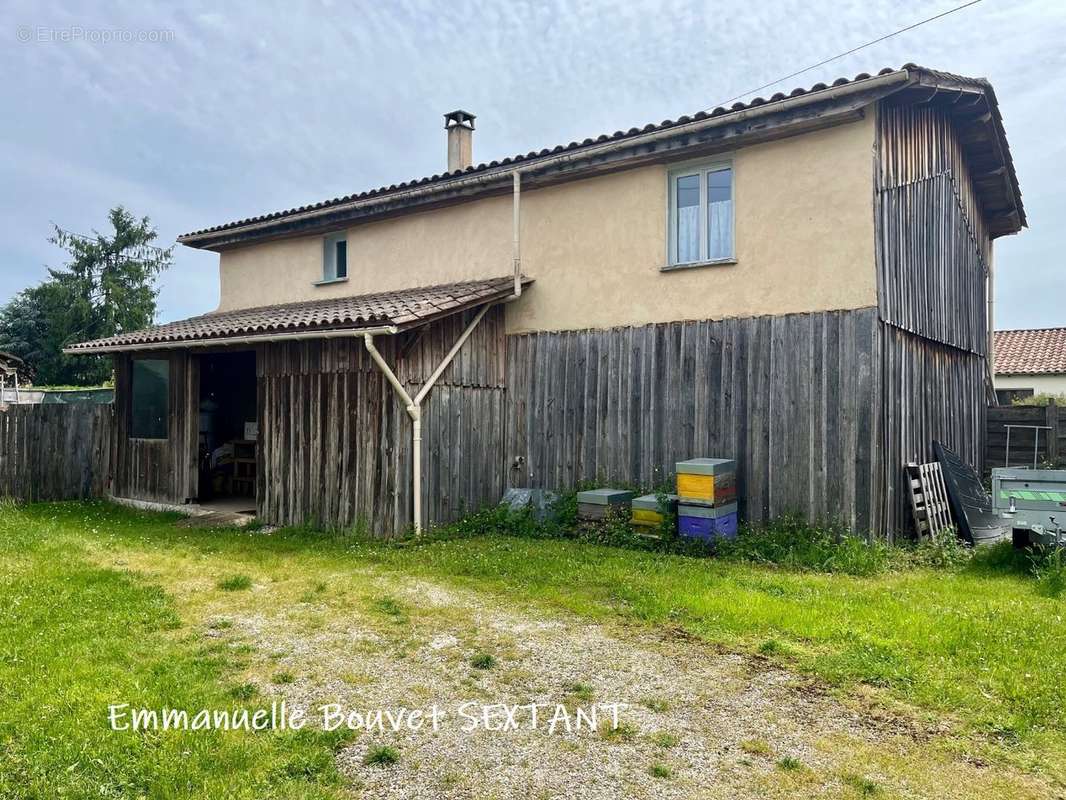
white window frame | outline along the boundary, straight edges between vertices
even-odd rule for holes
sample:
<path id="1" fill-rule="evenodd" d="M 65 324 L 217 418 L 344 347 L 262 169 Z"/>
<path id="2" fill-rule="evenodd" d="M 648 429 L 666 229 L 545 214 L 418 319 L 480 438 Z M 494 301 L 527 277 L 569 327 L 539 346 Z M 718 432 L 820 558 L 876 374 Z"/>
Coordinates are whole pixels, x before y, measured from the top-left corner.
<path id="1" fill-rule="evenodd" d="M 336 252 L 336 244 L 342 241 L 347 242 L 347 232 L 341 232 L 323 237 L 322 279 L 316 282 L 316 286 L 347 281 L 351 263 L 346 262 L 346 275 L 341 277 L 337 277 Z"/>
<path id="2" fill-rule="evenodd" d="M 667 241 L 668 249 L 666 270 L 707 265 L 736 263 L 736 170 L 732 158 L 718 158 L 710 161 L 706 160 L 688 163 L 671 168 L 668 172 L 668 230 Z M 733 251 L 730 255 L 713 259 L 708 259 L 708 228 L 707 173 L 728 169 L 732 172 L 730 187 L 730 200 L 732 207 L 730 239 Z M 699 257 L 693 261 L 679 261 L 677 255 L 677 180 L 687 176 L 699 175 Z"/>

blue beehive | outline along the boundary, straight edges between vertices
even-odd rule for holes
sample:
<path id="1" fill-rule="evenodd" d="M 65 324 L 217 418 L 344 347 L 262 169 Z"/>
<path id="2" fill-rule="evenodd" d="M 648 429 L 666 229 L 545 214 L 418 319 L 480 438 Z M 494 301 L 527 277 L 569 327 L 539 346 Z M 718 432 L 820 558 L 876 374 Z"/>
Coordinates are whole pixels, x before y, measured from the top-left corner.
<path id="1" fill-rule="evenodd" d="M 699 505 L 678 505 L 678 530 L 681 537 L 696 538 L 711 542 L 720 539 L 734 539 L 738 528 L 737 505 L 733 504 L 715 507 Z"/>

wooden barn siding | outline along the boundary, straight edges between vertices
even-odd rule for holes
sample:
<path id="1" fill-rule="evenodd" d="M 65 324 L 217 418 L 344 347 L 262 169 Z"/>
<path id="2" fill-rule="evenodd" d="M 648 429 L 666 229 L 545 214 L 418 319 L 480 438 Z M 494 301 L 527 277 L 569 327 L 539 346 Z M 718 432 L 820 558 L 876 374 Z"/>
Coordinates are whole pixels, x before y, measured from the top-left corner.
<path id="1" fill-rule="evenodd" d="M 957 138 L 947 115 L 937 110 L 884 106 L 879 116 L 879 167 L 875 201 L 880 318 L 900 329 L 983 356 L 987 349 L 987 267 L 990 245 Z"/>
<path id="2" fill-rule="evenodd" d="M 881 462 L 884 471 L 878 481 L 887 488 L 882 494 L 884 529 L 889 534 L 913 534 L 909 489 L 903 466 L 911 461 L 922 463 L 934 460 L 932 440 L 941 441 L 980 471 L 984 455 L 985 427 L 985 362 L 983 357 L 928 340 L 881 322 L 880 333 L 883 439 Z"/>
<path id="3" fill-rule="evenodd" d="M 940 440 L 980 470 L 984 458 L 987 380 L 987 268 L 992 246 L 957 134 L 947 113 L 934 107 L 918 108 L 881 104 L 878 121 L 875 197 L 876 257 L 879 295 L 881 368 L 879 414 L 882 420 L 882 470 L 877 481 L 883 486 L 881 517 L 887 534 L 911 533 L 908 486 L 904 471 L 905 462 L 932 460 L 932 440 Z"/>
<path id="4" fill-rule="evenodd" d="M 0 406 L 0 496 L 30 502 L 97 498 L 107 494 L 111 463 L 112 406 L 98 404 Z"/>
<path id="5" fill-rule="evenodd" d="M 402 531 L 411 525 L 412 422 L 394 391 L 367 353 L 361 338 L 266 344 L 257 350 L 260 441 L 257 501 L 260 518 L 275 524 L 309 524 L 336 529 L 362 528 L 384 536 Z M 423 403 L 423 517 L 427 525 L 455 520 L 467 512 L 498 501 L 503 491 L 504 360 L 502 308 L 491 309 Z M 397 337 L 379 336 L 374 343 L 413 397 L 473 316 L 470 312 Z"/>
<path id="6" fill-rule="evenodd" d="M 636 484 L 647 488 L 671 483 L 675 462 L 701 455 L 734 458 L 738 461 L 738 488 L 743 518 L 758 521 L 793 510 L 813 519 L 835 517 L 862 531 L 879 530 L 876 475 L 880 475 L 877 398 L 876 308 L 853 311 L 671 323 L 613 329 L 522 334 L 507 336 L 508 412 L 506 463 L 523 458 L 522 468 L 509 471 L 509 485 L 567 489 L 582 481 Z"/>
<path id="7" fill-rule="evenodd" d="M 197 497 L 198 489 L 199 371 L 197 357 L 186 351 L 139 352 L 136 358 L 161 358 L 170 360 L 170 389 L 168 438 L 164 440 L 131 439 L 129 435 L 131 388 L 131 363 L 134 358 L 126 353 L 114 358 L 115 372 L 114 479 L 112 493 L 118 497 L 167 503 L 182 503 Z"/>

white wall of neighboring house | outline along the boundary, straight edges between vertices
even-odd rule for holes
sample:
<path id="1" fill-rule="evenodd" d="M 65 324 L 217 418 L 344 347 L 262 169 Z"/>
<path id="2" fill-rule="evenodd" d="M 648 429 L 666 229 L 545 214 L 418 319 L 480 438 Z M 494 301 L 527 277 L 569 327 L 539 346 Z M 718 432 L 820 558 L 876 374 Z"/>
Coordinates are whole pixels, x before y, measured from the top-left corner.
<path id="1" fill-rule="evenodd" d="M 996 389 L 1032 389 L 1035 394 L 1066 394 L 1066 373 L 1055 373 L 1051 374 L 995 374 L 994 383 Z"/>

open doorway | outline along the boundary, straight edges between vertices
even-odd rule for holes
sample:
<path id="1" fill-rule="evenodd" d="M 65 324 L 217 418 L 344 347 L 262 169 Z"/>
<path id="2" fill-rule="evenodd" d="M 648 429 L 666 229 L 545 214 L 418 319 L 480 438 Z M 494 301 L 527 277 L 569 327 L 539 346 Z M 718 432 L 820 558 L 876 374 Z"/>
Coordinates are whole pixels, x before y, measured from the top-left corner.
<path id="1" fill-rule="evenodd" d="M 258 443 L 256 363 L 254 351 L 209 353 L 200 357 L 199 450 L 199 503 L 214 509 L 244 513 L 255 513 Z"/>

